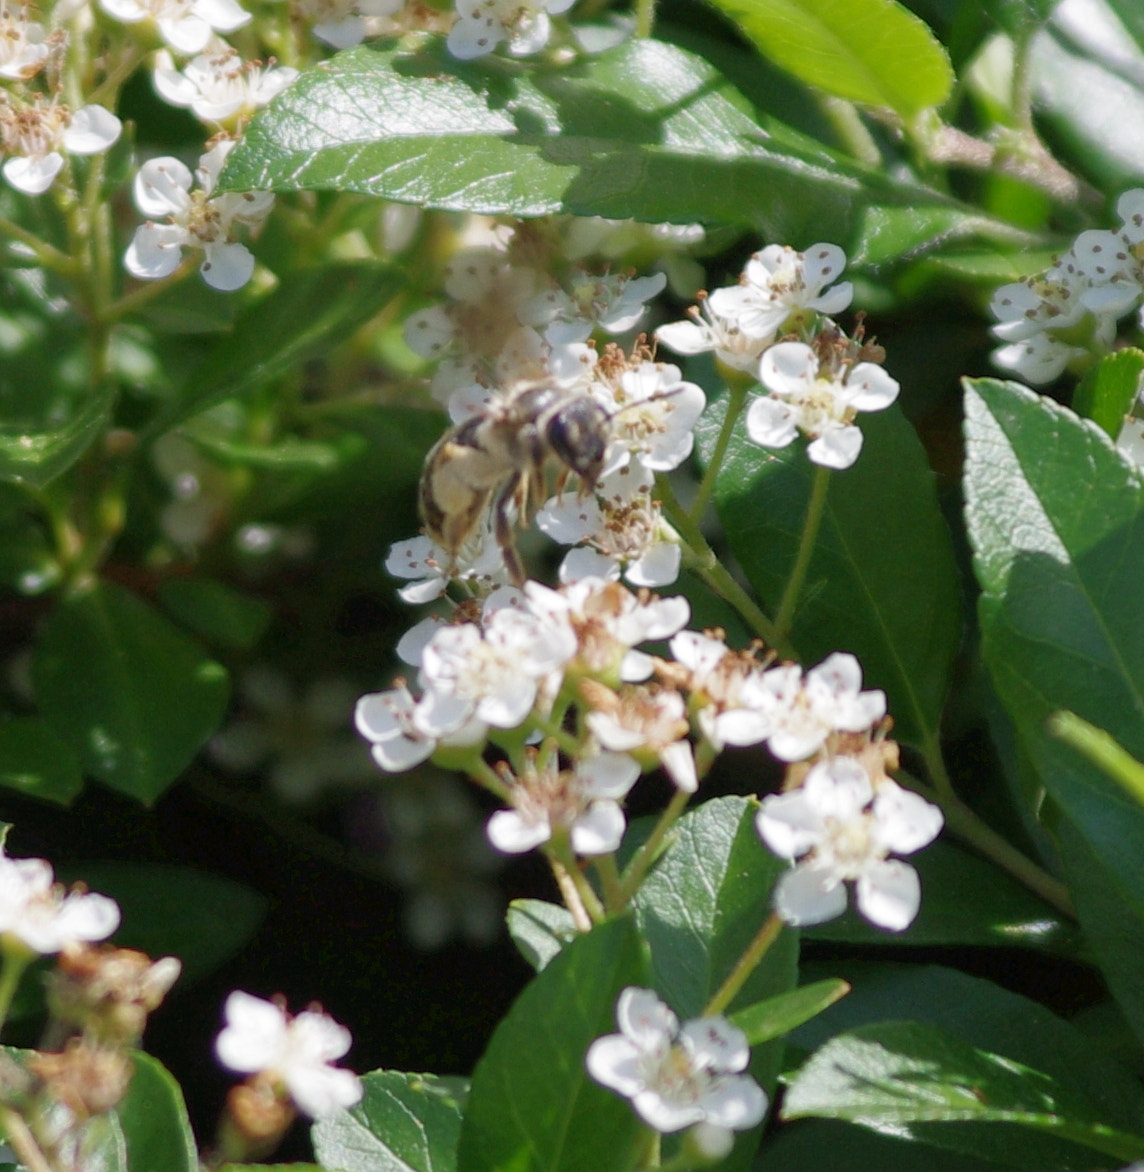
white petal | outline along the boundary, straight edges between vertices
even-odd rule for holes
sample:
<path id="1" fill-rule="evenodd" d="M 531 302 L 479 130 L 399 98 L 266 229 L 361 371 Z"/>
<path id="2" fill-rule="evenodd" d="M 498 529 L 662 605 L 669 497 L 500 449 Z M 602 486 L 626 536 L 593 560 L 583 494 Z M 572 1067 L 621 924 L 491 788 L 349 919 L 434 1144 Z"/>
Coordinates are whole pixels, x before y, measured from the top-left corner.
<path id="1" fill-rule="evenodd" d="M 811 381 L 816 378 L 819 364 L 811 348 L 803 342 L 781 342 L 767 349 L 760 361 L 760 381 L 770 390 L 779 394 L 797 394 Z"/>
<path id="2" fill-rule="evenodd" d="M 234 0 L 194 0 L 192 11 L 197 16 L 208 22 L 212 29 L 223 32 L 231 32 L 251 21 L 251 14 L 245 10 Z"/>
<path id="3" fill-rule="evenodd" d="M 624 573 L 625 580 L 638 587 L 656 588 L 674 583 L 678 578 L 680 572 L 682 553 L 681 546 L 675 542 L 660 542 L 655 545 L 638 560 L 628 565 Z"/>
<path id="4" fill-rule="evenodd" d="M 559 580 L 563 585 L 591 578 L 616 581 L 620 578 L 621 568 L 616 560 L 596 550 L 586 547 L 571 549 L 562 562 L 558 574 Z"/>
<path id="5" fill-rule="evenodd" d="M 77 110 L 63 136 L 64 147 L 71 153 L 85 155 L 97 153 L 107 149 L 119 138 L 122 128 L 120 119 L 100 105 L 91 104 Z"/>
<path id="6" fill-rule="evenodd" d="M 913 792 L 902 788 L 893 782 L 883 781 L 879 786 L 872 806 L 878 840 L 889 851 L 899 854 L 909 854 L 931 843 L 941 831 L 944 821 L 940 808 Z"/>
<path id="7" fill-rule="evenodd" d="M 156 223 L 149 221 L 138 227 L 123 260 L 128 272 L 139 279 L 156 279 L 170 275 L 178 266 L 182 257 L 182 247 L 186 239 L 186 231 L 177 225 Z"/>
<path id="8" fill-rule="evenodd" d="M 747 1130 L 759 1124 L 765 1116 L 768 1105 L 767 1096 L 753 1079 L 745 1075 L 720 1078 L 701 1101 L 707 1123 L 735 1130 Z"/>
<path id="9" fill-rule="evenodd" d="M 657 327 L 656 334 L 657 341 L 682 354 L 691 355 L 713 350 L 715 346 L 711 332 L 692 321 L 680 321 Z"/>
<path id="10" fill-rule="evenodd" d="M 551 836 L 551 825 L 545 820 L 527 821 L 515 810 L 502 810 L 494 813 L 490 818 L 486 827 L 487 836 L 492 845 L 502 852 L 511 854 L 527 852 L 548 841 Z"/>
<path id="11" fill-rule="evenodd" d="M 797 423 L 799 412 L 782 400 L 768 396 L 755 399 L 748 410 L 746 421 L 747 432 L 753 442 L 765 447 L 779 448 L 788 446 L 797 435 Z"/>
<path id="12" fill-rule="evenodd" d="M 621 799 L 626 796 L 639 777 L 641 771 L 637 762 L 625 753 L 605 752 L 581 762 L 577 771 L 584 784 L 584 793 L 593 798 Z"/>
<path id="13" fill-rule="evenodd" d="M 264 1069 L 277 1057 L 286 1040 L 286 1022 L 282 1010 L 272 1003 L 240 991 L 230 993 L 225 1006 L 226 1026 L 217 1038 L 215 1048 L 219 1060 L 230 1069 L 240 1073 L 253 1073 Z"/>
<path id="14" fill-rule="evenodd" d="M 499 22 L 491 19 L 479 21 L 467 20 L 462 17 L 456 21 L 450 30 L 446 41 L 449 52 L 461 60 L 475 59 L 490 53 L 506 36 L 503 26 Z"/>
<path id="15" fill-rule="evenodd" d="M 660 758 L 665 770 L 677 788 L 682 792 L 693 793 L 698 790 L 698 779 L 693 750 L 688 741 L 678 741 L 661 749 Z"/>
<path id="16" fill-rule="evenodd" d="M 178 52 L 188 56 L 196 54 L 204 50 L 210 41 L 212 33 L 210 24 L 194 15 L 188 14 L 178 19 L 159 18 L 156 22 L 163 40 L 172 48 Z"/>
<path id="17" fill-rule="evenodd" d="M 585 1057 L 585 1064 L 589 1073 L 595 1080 L 627 1097 L 632 1097 L 644 1087 L 644 1080 L 640 1066 L 641 1049 L 629 1038 L 617 1033 L 598 1038 L 591 1044 Z"/>
<path id="18" fill-rule="evenodd" d="M 766 795 L 756 816 L 756 829 L 767 846 L 779 857 L 791 860 L 807 852 L 822 839 L 825 829 L 820 813 L 802 788 L 787 793 Z"/>
<path id="19" fill-rule="evenodd" d="M 848 391 L 860 387 L 859 393 L 850 399 L 851 404 L 859 411 L 875 411 L 885 408 L 895 401 L 900 391 L 900 384 L 887 373 L 882 366 L 872 363 L 858 363 L 848 374 L 845 385 Z"/>
<path id="20" fill-rule="evenodd" d="M 189 206 L 189 192 L 193 183 L 193 177 L 189 169 L 179 160 L 173 157 L 159 157 L 144 163 L 137 174 L 133 186 L 133 196 L 137 209 L 146 217 L 162 218 L 184 212 Z"/>
<path id="21" fill-rule="evenodd" d="M 52 151 L 42 156 L 28 158 L 18 156 L 10 158 L 3 163 L 3 173 L 6 179 L 14 188 L 30 195 L 40 195 L 49 189 L 63 165 L 63 156 L 58 152 Z"/>
<path id="22" fill-rule="evenodd" d="M 354 47 L 364 40 L 366 33 L 365 21 L 359 16 L 352 14 L 341 20 L 322 22 L 314 25 L 311 30 L 316 37 L 332 47 L 339 50 Z"/>
<path id="23" fill-rule="evenodd" d="M 782 874 L 774 890 L 774 908 L 785 922 L 794 926 L 817 924 L 836 918 L 846 910 L 847 901 L 845 886 L 831 869 L 818 868 L 804 863 Z"/>
<path id="24" fill-rule="evenodd" d="M 807 450 L 807 457 L 818 465 L 836 470 L 843 470 L 853 465 L 862 449 L 863 437 L 861 430 L 857 426 L 849 425 L 829 430 L 809 444 Z"/>
<path id="25" fill-rule="evenodd" d="M 576 818 L 571 828 L 571 845 L 575 853 L 582 856 L 597 856 L 614 852 L 620 846 L 626 826 L 626 819 L 619 805 L 611 800 L 596 801 L 582 814 Z"/>
<path id="26" fill-rule="evenodd" d="M 361 1100 L 364 1088 L 357 1076 L 349 1070 L 322 1065 L 302 1067 L 289 1071 L 285 1080 L 292 1099 L 303 1113 L 315 1119 L 327 1117 L 353 1106 Z"/>
<path id="27" fill-rule="evenodd" d="M 200 271 L 206 283 L 217 290 L 225 292 L 233 291 L 245 285 L 253 274 L 255 260 L 244 244 L 230 242 L 209 245 L 206 250 L 206 257 L 200 267 Z"/>
<path id="28" fill-rule="evenodd" d="M 892 931 L 902 931 L 912 923 L 920 906 L 920 881 L 914 868 L 907 863 L 891 859 L 868 867 L 857 881 L 856 898 L 859 911 L 872 923 Z"/>

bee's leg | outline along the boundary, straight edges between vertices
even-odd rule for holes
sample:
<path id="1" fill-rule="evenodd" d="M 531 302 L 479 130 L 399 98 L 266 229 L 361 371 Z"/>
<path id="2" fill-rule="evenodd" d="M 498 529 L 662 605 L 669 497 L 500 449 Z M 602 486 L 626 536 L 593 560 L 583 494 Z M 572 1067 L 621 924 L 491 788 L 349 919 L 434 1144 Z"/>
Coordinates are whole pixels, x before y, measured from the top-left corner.
<path id="1" fill-rule="evenodd" d="M 520 477 L 514 477 L 502 489 L 497 496 L 493 505 L 494 533 L 501 550 L 510 578 L 515 585 L 522 586 L 525 580 L 524 568 L 515 546 L 515 535 L 513 525 L 509 512 L 510 506 L 520 487 Z"/>

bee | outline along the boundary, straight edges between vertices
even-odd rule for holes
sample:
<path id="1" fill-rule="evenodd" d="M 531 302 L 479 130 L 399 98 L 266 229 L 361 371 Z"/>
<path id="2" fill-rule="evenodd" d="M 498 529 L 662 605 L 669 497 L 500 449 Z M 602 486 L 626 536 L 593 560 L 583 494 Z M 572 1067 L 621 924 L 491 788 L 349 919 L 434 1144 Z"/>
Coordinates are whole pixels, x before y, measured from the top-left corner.
<path id="1" fill-rule="evenodd" d="M 547 468 L 556 463 L 563 478 L 572 473 L 578 475 L 586 492 L 594 488 L 600 476 L 611 433 L 611 416 L 603 406 L 581 392 L 572 392 L 542 382 L 494 395 L 478 414 L 450 428 L 427 454 L 420 483 L 419 512 L 428 537 L 455 559 L 491 509 L 494 534 L 512 580 L 519 585 L 524 581 L 524 569 L 515 547 L 513 505 L 518 523 L 525 524 L 545 493 Z"/>

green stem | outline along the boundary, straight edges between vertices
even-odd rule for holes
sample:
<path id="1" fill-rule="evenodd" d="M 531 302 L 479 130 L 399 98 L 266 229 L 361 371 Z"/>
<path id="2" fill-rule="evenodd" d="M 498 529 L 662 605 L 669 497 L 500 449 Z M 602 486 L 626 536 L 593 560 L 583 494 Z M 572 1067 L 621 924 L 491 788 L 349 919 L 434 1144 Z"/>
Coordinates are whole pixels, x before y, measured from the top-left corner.
<path id="1" fill-rule="evenodd" d="M 567 905 L 577 922 L 577 927 L 582 931 L 590 930 L 592 924 L 602 922 L 606 917 L 605 908 L 578 865 L 565 833 L 561 841 L 554 837 L 548 844 L 547 853 L 555 878 Z M 570 903 L 569 897 L 573 892 L 575 897 Z M 587 916 L 587 927 L 581 922 Z"/>
<path id="2" fill-rule="evenodd" d="M 719 560 L 698 526 L 680 505 L 666 477 L 657 476 L 657 489 L 667 517 L 686 544 L 685 564 L 736 610 L 757 635 L 782 655 L 793 658 L 793 651 L 788 641 Z"/>
<path id="3" fill-rule="evenodd" d="M 140 308 L 188 276 L 196 265 L 196 257 L 190 256 L 185 260 L 168 276 L 147 282 L 134 290 L 108 305 L 104 314 L 104 320 L 111 323 Z"/>
<path id="4" fill-rule="evenodd" d="M 785 587 L 775 620 L 775 626 L 781 638 L 785 641 L 789 635 L 794 615 L 809 568 L 820 529 L 830 482 L 830 469 L 819 465 L 815 467 L 811 493 L 795 562 Z"/>
<path id="5" fill-rule="evenodd" d="M 642 39 L 650 37 L 653 30 L 655 10 L 655 0 L 637 0 L 636 13 L 636 23 L 635 36 Z"/>
<path id="6" fill-rule="evenodd" d="M 28 248 L 42 267 L 66 277 L 71 277 L 75 275 L 77 267 L 72 258 L 39 238 L 18 224 L 0 215 L 0 232 L 15 239 Z"/>
<path id="7" fill-rule="evenodd" d="M 742 955 L 732 971 L 709 1001 L 703 1012 L 703 1016 L 718 1015 L 728 1007 L 780 934 L 785 924 L 776 912 L 772 912 Z"/>
<path id="8" fill-rule="evenodd" d="M 1076 911 L 1067 887 L 1018 850 L 951 792 L 946 796 L 903 773 L 898 776 L 912 788 L 940 806 L 945 817 L 947 827 L 953 834 L 1013 877 L 1068 918 L 1076 920 Z"/>
<path id="9" fill-rule="evenodd" d="M 532 726 L 537 730 L 543 733 L 545 737 L 552 740 L 565 755 L 574 759 L 580 755 L 582 747 L 578 739 L 572 734 L 560 726 L 556 720 L 546 718 L 533 714 L 530 719 Z"/>
<path id="10" fill-rule="evenodd" d="M 747 386 L 732 382 L 728 387 L 727 412 L 702 481 L 692 504 L 689 515 L 691 519 L 697 526 L 701 523 L 735 428 L 747 400 Z"/>
<path id="11" fill-rule="evenodd" d="M 509 797 L 510 787 L 506 785 L 497 772 L 482 758 L 478 757 L 467 769 L 472 779 L 476 781 L 506 803 L 510 801 Z"/>
<path id="12" fill-rule="evenodd" d="M 955 799 L 952 783 L 945 764 L 939 737 L 933 730 L 926 732 L 922 748 L 924 757 L 931 781 L 941 801 Z"/>
<path id="13" fill-rule="evenodd" d="M 822 113 L 830 124 L 839 142 L 849 154 L 868 166 L 880 168 L 883 160 L 877 144 L 852 103 L 839 98 L 824 94 L 818 96 L 818 104 Z"/>
<path id="14" fill-rule="evenodd" d="M 614 854 L 608 854 L 592 858 L 603 891 L 605 907 L 610 914 L 623 910 L 625 904 L 623 887 Z"/>
<path id="15" fill-rule="evenodd" d="M 6 937 L 0 945 L 3 957 L 3 963 L 0 967 L 0 1029 L 6 1021 L 14 997 L 22 977 L 35 955 L 19 942 Z"/>
<path id="16" fill-rule="evenodd" d="M 686 807 L 690 794 L 677 789 L 652 831 L 631 860 L 622 877 L 620 890 L 621 906 L 626 906 L 639 888 L 647 873 L 659 857 L 662 845 L 669 831 Z"/>

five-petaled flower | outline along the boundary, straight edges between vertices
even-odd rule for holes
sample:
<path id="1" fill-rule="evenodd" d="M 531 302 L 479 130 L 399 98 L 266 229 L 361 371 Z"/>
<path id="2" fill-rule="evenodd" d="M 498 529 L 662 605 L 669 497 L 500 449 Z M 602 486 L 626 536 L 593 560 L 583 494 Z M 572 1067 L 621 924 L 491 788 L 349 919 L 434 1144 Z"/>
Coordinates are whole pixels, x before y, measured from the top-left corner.
<path id="1" fill-rule="evenodd" d="M 699 1123 L 730 1130 L 748 1130 L 763 1120 L 767 1107 L 767 1096 L 745 1070 L 751 1057 L 745 1034 L 717 1015 L 682 1023 L 652 990 L 629 987 L 620 995 L 616 1013 L 620 1033 L 595 1039 L 586 1054 L 586 1066 L 592 1078 L 630 1099 L 636 1112 L 655 1130 L 668 1134 Z"/>
<path id="2" fill-rule="evenodd" d="M 315 1007 L 291 1017 L 279 1003 L 236 991 L 229 995 L 225 1005 L 226 1024 L 215 1042 L 218 1059 L 232 1071 L 262 1078 L 287 1094 L 300 1111 L 319 1119 L 358 1103 L 363 1093 L 360 1081 L 351 1071 L 331 1065 L 348 1052 L 352 1039 L 349 1031 Z"/>

